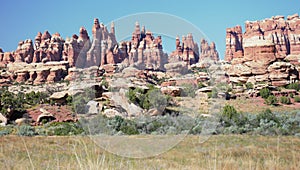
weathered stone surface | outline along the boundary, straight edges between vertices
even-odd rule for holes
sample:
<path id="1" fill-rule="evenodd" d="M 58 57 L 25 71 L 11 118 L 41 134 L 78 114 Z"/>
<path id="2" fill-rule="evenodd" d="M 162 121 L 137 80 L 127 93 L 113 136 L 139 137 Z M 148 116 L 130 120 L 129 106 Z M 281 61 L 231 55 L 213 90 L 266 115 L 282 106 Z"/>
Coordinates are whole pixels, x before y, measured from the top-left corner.
<path id="1" fill-rule="evenodd" d="M 0 126 L 5 126 L 6 125 L 8 120 L 7 119 L 1 112 L 0 115 Z"/>
<path id="2" fill-rule="evenodd" d="M 200 60 L 209 59 L 214 61 L 218 61 L 219 59 L 219 55 L 216 49 L 215 43 L 213 42 L 211 42 L 210 46 L 207 41 L 204 39 L 201 40 L 200 49 L 201 53 L 200 54 Z"/>
<path id="3" fill-rule="evenodd" d="M 194 43 L 193 37 L 191 33 L 190 33 L 186 36 L 182 36 L 182 40 L 180 43 L 180 39 L 177 35 L 175 44 L 177 49 L 170 54 L 169 62 L 174 62 L 183 61 L 187 63 L 188 63 L 188 65 L 196 64 L 198 61 L 206 59 L 210 59 L 214 61 L 218 61 L 219 60 L 219 56 L 214 42 L 213 42 L 209 45 L 207 41 L 203 39 L 200 42 L 200 47 L 195 41 Z M 199 50 L 200 48 L 200 52 L 199 54 Z"/>
<path id="4" fill-rule="evenodd" d="M 161 88 L 161 92 L 166 95 L 169 95 L 175 97 L 180 96 L 182 93 L 182 89 L 181 87 L 173 86 L 166 86 L 168 87 L 163 87 Z"/>
<path id="5" fill-rule="evenodd" d="M 45 119 L 48 121 L 49 120 L 55 120 L 56 119 L 53 114 L 42 108 L 40 108 L 40 112 L 42 112 L 37 118 L 36 122 L 41 123 L 39 122 L 43 122 L 41 121 Z"/>
<path id="6" fill-rule="evenodd" d="M 251 60 L 269 63 L 277 59 L 281 59 L 285 58 L 289 54 L 300 54 L 300 42 L 299 38 L 300 28 L 296 25 L 300 25 L 300 19 L 297 13 L 292 16 L 288 16 L 288 19 L 285 21 L 283 16 L 277 16 L 267 19 L 260 21 L 253 21 L 255 22 L 246 21 L 245 26 L 246 30 L 243 35 L 240 25 L 233 28 L 228 28 L 226 31 L 226 47 L 225 60 L 230 61 L 234 58 L 238 58 L 245 57 L 248 61 Z"/>
<path id="7" fill-rule="evenodd" d="M 296 81 L 299 79 L 299 70 L 293 65 L 298 65 L 300 52 L 299 47 L 300 27 L 296 25 L 300 24 L 300 17 L 296 14 L 288 17 L 285 21 L 283 16 L 276 16 L 266 20 L 252 22 L 248 21 L 245 24 L 246 31 L 243 35 L 240 25 L 233 28 L 228 28 L 226 31 L 226 47 L 225 60 L 230 61 L 233 66 L 227 67 L 227 74 L 233 77 L 229 79 L 233 82 L 242 82 L 247 79 L 248 82 L 263 82 L 270 83 L 275 86 L 283 86 Z"/>
<path id="8" fill-rule="evenodd" d="M 186 74 L 188 71 L 188 66 L 186 62 L 182 61 L 181 62 L 177 62 L 165 64 L 165 67 L 168 75 L 173 76 L 171 75 Z"/>

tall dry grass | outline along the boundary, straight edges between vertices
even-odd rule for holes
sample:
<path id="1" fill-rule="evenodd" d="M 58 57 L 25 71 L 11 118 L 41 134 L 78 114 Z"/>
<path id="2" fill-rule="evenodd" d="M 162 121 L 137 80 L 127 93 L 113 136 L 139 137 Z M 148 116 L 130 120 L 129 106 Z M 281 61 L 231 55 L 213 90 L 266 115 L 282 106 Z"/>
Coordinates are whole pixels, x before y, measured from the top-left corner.
<path id="1" fill-rule="evenodd" d="M 0 169 L 92 169 L 166 169 L 259 169 L 300 169 L 300 138 L 287 136 L 288 137 L 276 136 L 272 137 L 268 136 L 230 135 L 213 136 L 206 142 L 200 144 L 198 136 L 189 136 L 181 143 L 169 151 L 154 157 L 140 159 L 126 158 L 112 154 L 102 149 L 87 137 L 29 137 L 7 136 L 0 138 Z"/>

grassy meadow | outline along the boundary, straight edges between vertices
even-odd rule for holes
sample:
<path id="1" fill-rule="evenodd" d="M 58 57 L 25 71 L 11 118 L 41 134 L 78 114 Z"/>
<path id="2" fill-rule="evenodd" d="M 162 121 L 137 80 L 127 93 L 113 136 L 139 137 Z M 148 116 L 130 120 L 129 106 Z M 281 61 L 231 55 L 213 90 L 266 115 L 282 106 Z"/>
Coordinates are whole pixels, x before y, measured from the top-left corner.
<path id="1" fill-rule="evenodd" d="M 204 143 L 199 143 L 199 136 L 191 135 L 187 136 L 183 141 L 169 151 L 153 157 L 137 159 L 121 157 L 105 151 L 96 144 L 87 136 L 61 137 L 44 137 L 40 136 L 32 137 L 24 137 L 9 135 L 0 137 L 0 169 L 92 169 L 182 169 L 262 169 L 300 169 L 300 138 L 289 136 L 262 136 L 240 135 L 213 135 Z"/>

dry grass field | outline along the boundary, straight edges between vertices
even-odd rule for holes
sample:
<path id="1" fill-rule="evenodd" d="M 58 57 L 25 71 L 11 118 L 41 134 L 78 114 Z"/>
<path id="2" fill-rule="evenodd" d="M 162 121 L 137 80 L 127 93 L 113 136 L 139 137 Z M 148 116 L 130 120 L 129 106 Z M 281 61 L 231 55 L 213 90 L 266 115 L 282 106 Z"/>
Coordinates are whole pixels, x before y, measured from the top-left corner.
<path id="1" fill-rule="evenodd" d="M 140 159 L 126 158 L 115 155 L 104 150 L 99 147 L 88 137 L 30 137 L 8 136 L 0 137 L 0 169 L 89 169 L 162 169 L 231 169 L 300 169 L 300 138 L 288 136 L 261 136 L 239 135 L 220 135 L 212 136 L 204 143 L 199 143 L 199 137 L 190 135 L 186 137 L 181 143 L 169 151 L 153 157 Z"/>

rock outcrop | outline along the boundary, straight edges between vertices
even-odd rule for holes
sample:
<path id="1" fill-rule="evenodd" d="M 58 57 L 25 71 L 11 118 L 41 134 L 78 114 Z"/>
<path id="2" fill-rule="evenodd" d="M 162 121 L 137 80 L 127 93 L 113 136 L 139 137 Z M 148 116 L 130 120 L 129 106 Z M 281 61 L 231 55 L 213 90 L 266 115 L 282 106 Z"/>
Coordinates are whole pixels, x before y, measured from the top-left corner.
<path id="1" fill-rule="evenodd" d="M 283 16 L 277 16 L 267 19 L 260 21 L 253 21 L 255 22 L 246 21 L 245 26 L 246 30 L 243 35 L 241 26 L 237 26 L 226 30 L 226 48 L 225 61 L 231 61 L 237 58 L 243 58 L 243 61 L 259 61 L 268 64 L 278 59 L 284 59 L 288 54 L 296 55 L 300 55 L 300 19 L 297 13 L 295 15 L 286 17 L 288 18 L 285 21 Z"/>
<path id="2" fill-rule="evenodd" d="M 231 82 L 249 82 L 253 83 L 258 82 L 265 82 L 277 86 L 283 86 L 295 81 L 299 80 L 299 71 L 296 66 L 300 58 L 300 19 L 298 14 L 287 17 L 286 21 L 283 16 L 277 16 L 260 21 L 253 21 L 255 22 L 246 21 L 245 26 L 246 30 L 243 34 L 241 26 L 236 26 L 232 28 L 228 28 L 226 31 L 226 47 L 225 60 L 232 63 L 226 68 Z"/>
<path id="3" fill-rule="evenodd" d="M 179 74 L 188 72 L 189 65 L 197 63 L 200 60 L 207 58 L 218 61 L 219 57 L 213 42 L 209 46 L 206 40 L 201 41 L 200 47 L 194 42 L 192 34 L 182 37 L 182 43 L 177 36 L 176 43 L 176 51 L 173 52 L 170 57 L 163 51 L 162 40 L 161 36 L 155 37 L 151 31 L 145 29 L 145 26 L 141 27 L 137 21 L 135 24 L 131 39 L 127 41 L 117 42 L 115 34 L 115 25 L 111 22 L 110 31 L 96 18 L 94 21 L 92 29 L 92 39 L 88 34 L 87 30 L 82 26 L 79 30 L 79 35 L 74 34 L 71 38 L 63 39 L 58 32 L 52 35 L 47 30 L 44 33 L 38 32 L 34 40 L 28 39 L 24 41 L 20 41 L 16 50 L 12 52 L 4 52 L 0 49 L 0 67 L 8 70 L 7 75 L 2 74 L 0 84 L 6 84 L 11 81 L 39 84 L 44 83 L 51 83 L 63 80 L 75 80 L 78 69 L 97 67 L 96 73 L 102 71 L 101 75 L 105 74 L 110 75 L 114 74 L 119 67 L 134 67 L 141 70 L 155 70 L 166 71 L 166 67 L 168 68 L 167 72 Z"/>
<path id="4" fill-rule="evenodd" d="M 219 55 L 216 49 L 215 43 L 213 42 L 209 45 L 207 41 L 205 39 L 201 39 L 200 44 L 200 46 L 195 42 L 191 33 L 189 33 L 186 37 L 182 35 L 182 39 L 181 43 L 180 40 L 178 36 L 176 38 L 176 50 L 171 53 L 170 56 L 170 60 L 184 61 L 190 65 L 195 64 L 202 60 L 209 59 L 214 61 L 218 61 L 219 59 Z M 200 52 L 199 54 L 199 50 L 200 48 Z"/>

